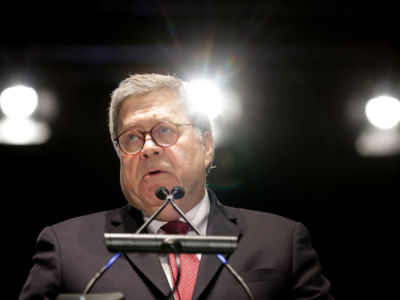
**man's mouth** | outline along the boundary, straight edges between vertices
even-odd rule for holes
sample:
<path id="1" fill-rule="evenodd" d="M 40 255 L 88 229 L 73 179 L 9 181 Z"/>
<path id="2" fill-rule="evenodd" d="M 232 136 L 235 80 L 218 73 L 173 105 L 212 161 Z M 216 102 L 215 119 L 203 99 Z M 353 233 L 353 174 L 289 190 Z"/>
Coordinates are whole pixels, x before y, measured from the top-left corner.
<path id="1" fill-rule="evenodd" d="M 147 178 L 153 177 L 159 175 L 166 173 L 164 172 L 166 171 L 158 170 L 152 170 L 148 172 L 147 172 L 144 177 Z"/>

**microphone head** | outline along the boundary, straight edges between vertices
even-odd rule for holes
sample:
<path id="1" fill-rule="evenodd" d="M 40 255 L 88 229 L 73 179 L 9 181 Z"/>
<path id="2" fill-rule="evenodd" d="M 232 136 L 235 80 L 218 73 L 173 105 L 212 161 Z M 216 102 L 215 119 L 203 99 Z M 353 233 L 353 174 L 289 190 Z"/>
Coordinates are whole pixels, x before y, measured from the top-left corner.
<path id="1" fill-rule="evenodd" d="M 161 200 L 165 200 L 170 193 L 169 194 L 169 190 L 165 187 L 159 186 L 161 187 L 158 187 L 155 191 L 155 193 L 156 197 L 160 199 Z"/>
<path id="2" fill-rule="evenodd" d="M 185 190 L 181 187 L 180 186 L 176 186 L 172 188 L 171 194 L 173 195 L 174 199 L 179 199 L 183 198 L 185 194 Z"/>

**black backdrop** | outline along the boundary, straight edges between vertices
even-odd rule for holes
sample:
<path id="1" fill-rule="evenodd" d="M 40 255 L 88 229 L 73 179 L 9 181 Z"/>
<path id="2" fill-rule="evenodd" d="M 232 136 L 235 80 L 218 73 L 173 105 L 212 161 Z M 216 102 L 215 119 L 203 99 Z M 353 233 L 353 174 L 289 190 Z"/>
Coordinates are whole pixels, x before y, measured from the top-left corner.
<path id="1" fill-rule="evenodd" d="M 74 216 L 125 205 L 119 186 L 119 163 L 109 139 L 106 121 L 110 93 L 127 74 L 150 72 L 175 74 L 187 80 L 197 75 L 219 76 L 225 89 L 234 91 L 242 103 L 242 115 L 222 122 L 225 140 L 216 150 L 216 167 L 209 176 L 209 183 L 224 204 L 272 212 L 303 222 L 311 232 L 313 244 L 319 253 L 325 275 L 331 280 L 336 299 L 359 299 L 361 294 L 389 292 L 392 282 L 383 267 L 394 267 L 393 259 L 396 223 L 395 203 L 398 198 L 399 155 L 384 157 L 362 157 L 355 150 L 354 141 L 366 125 L 362 107 L 368 99 L 382 93 L 400 97 L 399 38 L 394 5 L 389 2 L 321 1 L 103 1 L 66 1 L 2 4 L 0 51 L 0 85 L 2 89 L 16 82 L 29 84 L 39 89 L 51 89 L 56 95 L 58 110 L 56 117 L 50 121 L 52 136 L 46 144 L 32 146 L 0 145 L 1 182 L 3 249 L 6 262 L 9 299 L 16 298 L 29 270 L 36 237 L 43 227 Z"/>

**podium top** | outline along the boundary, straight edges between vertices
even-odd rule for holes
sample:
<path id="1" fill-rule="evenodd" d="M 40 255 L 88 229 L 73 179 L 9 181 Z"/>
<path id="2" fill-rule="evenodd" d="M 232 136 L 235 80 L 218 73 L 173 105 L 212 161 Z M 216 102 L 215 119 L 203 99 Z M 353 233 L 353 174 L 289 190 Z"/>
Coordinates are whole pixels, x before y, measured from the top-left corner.
<path id="1" fill-rule="evenodd" d="M 124 300 L 124 296 L 122 293 L 118 292 L 113 292 L 113 293 L 85 294 L 61 294 L 57 296 L 56 300 Z"/>
<path id="2" fill-rule="evenodd" d="M 219 254 L 231 254 L 237 249 L 238 239 L 236 236 L 197 236 L 162 234 L 138 234 L 116 233 L 105 233 L 104 235 L 106 247 L 111 251 L 136 252 L 161 253 L 179 252 L 180 253 L 196 253 Z M 173 244 L 173 252 L 171 246 Z"/>

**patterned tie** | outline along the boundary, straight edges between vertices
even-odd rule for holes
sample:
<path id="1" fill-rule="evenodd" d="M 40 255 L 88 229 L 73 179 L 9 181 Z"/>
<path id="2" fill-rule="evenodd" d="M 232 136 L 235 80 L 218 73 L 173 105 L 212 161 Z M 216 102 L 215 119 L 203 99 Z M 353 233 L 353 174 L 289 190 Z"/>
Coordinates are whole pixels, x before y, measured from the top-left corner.
<path id="1" fill-rule="evenodd" d="M 174 292 L 175 299 L 186 300 L 191 300 L 196 280 L 199 264 L 199 260 L 196 254 L 184 254 L 180 253 L 179 256 L 181 264 L 181 272 L 177 290 Z M 177 220 L 168 223 L 160 228 L 168 234 L 185 234 L 190 230 L 190 225 L 184 222 Z M 177 265 L 175 255 L 174 253 L 169 253 L 169 263 L 171 271 L 172 279 L 172 283 L 174 287 L 177 279 Z"/>

